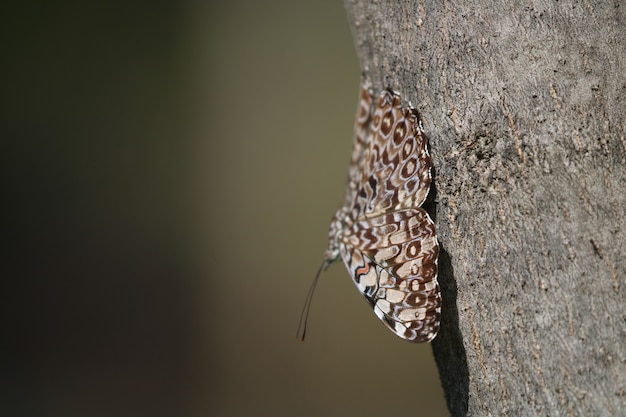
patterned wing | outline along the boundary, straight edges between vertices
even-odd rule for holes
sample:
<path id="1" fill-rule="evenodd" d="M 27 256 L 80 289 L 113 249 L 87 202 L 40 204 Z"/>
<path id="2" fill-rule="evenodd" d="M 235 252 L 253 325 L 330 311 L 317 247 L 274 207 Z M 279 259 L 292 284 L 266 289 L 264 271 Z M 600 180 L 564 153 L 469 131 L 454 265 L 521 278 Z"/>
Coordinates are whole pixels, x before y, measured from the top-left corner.
<path id="1" fill-rule="evenodd" d="M 439 247 L 435 233 L 434 225 L 426 212 L 418 208 L 387 213 L 370 219 L 355 222 L 349 230 L 345 230 L 339 247 L 342 258 L 357 287 L 370 303 L 376 314 L 388 328 L 402 338 L 417 342 L 427 342 L 433 339 L 438 332 L 441 307 L 441 301 L 437 276 L 437 260 Z"/>
<path id="2" fill-rule="evenodd" d="M 410 107 L 403 107 L 399 96 L 390 90 L 384 90 L 375 104 L 368 84 L 363 80 L 355 131 L 354 144 L 345 204 L 334 216 L 329 231 L 329 246 L 325 256 L 324 267 L 341 257 L 359 290 L 370 303 L 376 314 L 388 328 L 402 338 L 418 342 L 428 342 L 436 336 L 439 326 L 441 299 L 437 277 L 437 260 L 439 248 L 433 223 L 426 212 L 420 208 L 427 196 L 431 181 L 429 156 L 425 137 L 416 111 Z"/>
<path id="3" fill-rule="evenodd" d="M 423 133 L 417 111 L 410 107 L 402 107 L 399 95 L 386 89 L 379 97 L 366 137 L 368 142 L 361 160 L 360 179 L 355 195 L 351 212 L 353 218 L 375 216 L 390 211 L 421 206 L 427 197 L 431 182 L 430 167 L 430 159 L 427 147 L 427 140 Z"/>
<path id="4" fill-rule="evenodd" d="M 370 127 L 372 119 L 372 109 L 373 99 L 371 94 L 369 85 L 366 80 L 362 79 L 360 95 L 355 125 L 355 131 L 352 154 L 348 177 L 348 184 L 345 197 L 344 208 L 348 209 L 355 200 L 357 191 L 361 181 L 361 174 L 363 166 L 362 162 L 367 145 L 370 140 L 371 131 Z"/>

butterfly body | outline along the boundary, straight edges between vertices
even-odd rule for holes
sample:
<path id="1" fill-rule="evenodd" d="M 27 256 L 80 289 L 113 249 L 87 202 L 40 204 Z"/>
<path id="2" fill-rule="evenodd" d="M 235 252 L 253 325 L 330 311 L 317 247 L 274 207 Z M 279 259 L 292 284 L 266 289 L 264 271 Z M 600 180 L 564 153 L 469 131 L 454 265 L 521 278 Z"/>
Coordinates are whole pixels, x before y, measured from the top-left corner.
<path id="1" fill-rule="evenodd" d="M 430 163 L 426 140 L 417 112 L 409 106 L 402 106 L 399 95 L 390 90 L 384 90 L 375 103 L 368 85 L 363 83 L 356 123 L 352 158 L 344 204 L 333 217 L 329 232 L 329 246 L 325 256 L 325 268 L 340 257 L 358 289 L 370 304 L 378 318 L 398 336 L 409 341 L 428 342 L 436 336 L 439 326 L 441 299 L 437 276 L 437 261 L 439 248 L 433 223 L 426 211 L 420 207 L 427 197 L 431 182 Z"/>

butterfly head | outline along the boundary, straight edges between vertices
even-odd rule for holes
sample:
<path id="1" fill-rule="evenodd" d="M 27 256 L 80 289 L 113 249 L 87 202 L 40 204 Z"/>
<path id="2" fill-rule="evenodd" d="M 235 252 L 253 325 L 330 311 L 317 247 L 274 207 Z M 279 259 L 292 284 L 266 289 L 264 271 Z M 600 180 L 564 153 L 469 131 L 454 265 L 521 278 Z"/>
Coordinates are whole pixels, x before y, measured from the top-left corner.
<path id="1" fill-rule="evenodd" d="M 342 231 L 345 227 L 341 219 L 345 216 L 344 210 L 339 210 L 334 216 L 331 222 L 329 230 L 329 245 L 326 251 L 324 257 L 325 261 L 324 270 L 332 263 L 337 260 L 340 256 L 340 243 L 342 235 Z"/>

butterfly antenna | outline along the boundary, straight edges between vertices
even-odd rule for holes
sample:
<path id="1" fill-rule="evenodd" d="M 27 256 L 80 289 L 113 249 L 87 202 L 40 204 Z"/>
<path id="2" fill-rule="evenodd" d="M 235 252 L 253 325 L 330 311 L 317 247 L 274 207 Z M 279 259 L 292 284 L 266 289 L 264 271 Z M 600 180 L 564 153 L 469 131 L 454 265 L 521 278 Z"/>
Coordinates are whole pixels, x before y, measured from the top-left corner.
<path id="1" fill-rule="evenodd" d="M 303 309 L 301 313 L 300 320 L 296 336 L 302 341 L 304 341 L 306 333 L 307 322 L 310 308 L 315 288 L 321 272 L 329 266 L 329 262 L 325 259 L 320 266 L 316 275 L 308 292 Z"/>

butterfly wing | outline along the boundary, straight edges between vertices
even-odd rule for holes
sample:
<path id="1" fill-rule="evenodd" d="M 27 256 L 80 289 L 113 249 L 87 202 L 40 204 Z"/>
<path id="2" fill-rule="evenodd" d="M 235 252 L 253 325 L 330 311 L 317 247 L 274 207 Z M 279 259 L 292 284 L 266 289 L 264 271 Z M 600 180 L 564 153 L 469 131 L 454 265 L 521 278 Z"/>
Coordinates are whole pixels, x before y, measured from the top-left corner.
<path id="1" fill-rule="evenodd" d="M 377 315 L 389 329 L 402 338 L 417 342 L 428 342 L 436 336 L 439 326 L 441 300 L 437 278 L 437 258 L 439 249 L 433 223 L 426 212 L 419 207 L 425 201 L 430 185 L 430 159 L 424 134 L 416 111 L 409 107 L 403 107 L 399 96 L 386 89 L 374 103 L 369 86 L 363 79 L 356 124 L 345 205 L 335 214 L 329 232 L 329 248 L 326 254 L 326 265 L 340 256 L 359 290 L 369 302 Z"/>
<path id="2" fill-rule="evenodd" d="M 372 141 L 370 137 L 372 133 L 370 127 L 373 114 L 373 99 L 371 94 L 369 85 L 365 79 L 362 79 L 360 96 L 358 106 L 355 125 L 355 131 L 351 161 L 348 176 L 348 183 L 344 205 L 343 207 L 347 210 L 350 208 L 356 197 L 357 189 L 360 185 L 361 181 L 363 166 L 363 159 L 367 144 Z"/>
<path id="3" fill-rule="evenodd" d="M 431 165 L 427 147 L 427 140 L 423 132 L 417 111 L 409 107 L 402 107 L 400 96 L 386 89 L 379 97 L 365 138 L 367 142 L 361 160 L 360 175 L 351 212 L 354 218 L 375 216 L 389 211 L 417 207 L 421 206 L 427 197 L 431 180 L 430 169 Z"/>
<path id="4" fill-rule="evenodd" d="M 441 300 L 437 278 L 437 260 L 439 248 L 435 233 L 434 225 L 426 212 L 418 208 L 384 214 L 365 220 L 355 222 L 351 228 L 345 231 L 340 246 L 340 253 L 346 267 L 357 287 L 369 302 L 376 314 L 390 330 L 405 339 L 417 342 L 426 342 L 432 340 L 438 332 L 441 307 Z"/>

